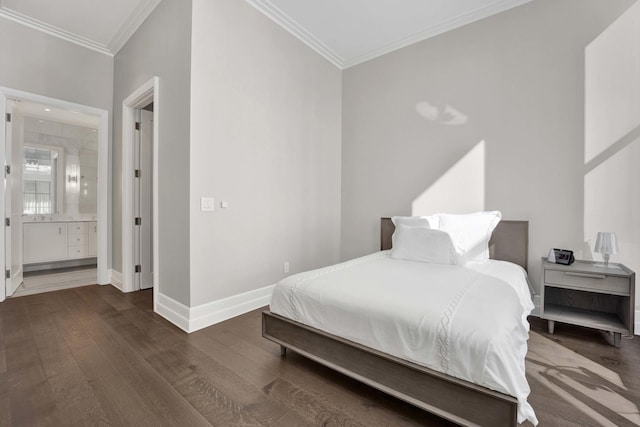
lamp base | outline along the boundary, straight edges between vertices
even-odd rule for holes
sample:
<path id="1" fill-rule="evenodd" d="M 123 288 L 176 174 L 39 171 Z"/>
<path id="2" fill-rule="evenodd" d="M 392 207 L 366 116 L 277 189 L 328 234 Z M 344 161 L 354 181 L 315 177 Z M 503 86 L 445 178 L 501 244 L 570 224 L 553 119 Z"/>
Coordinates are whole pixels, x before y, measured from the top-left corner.
<path id="1" fill-rule="evenodd" d="M 620 269 L 620 268 L 617 264 L 613 263 L 594 263 L 593 265 L 594 267 L 612 269 Z"/>

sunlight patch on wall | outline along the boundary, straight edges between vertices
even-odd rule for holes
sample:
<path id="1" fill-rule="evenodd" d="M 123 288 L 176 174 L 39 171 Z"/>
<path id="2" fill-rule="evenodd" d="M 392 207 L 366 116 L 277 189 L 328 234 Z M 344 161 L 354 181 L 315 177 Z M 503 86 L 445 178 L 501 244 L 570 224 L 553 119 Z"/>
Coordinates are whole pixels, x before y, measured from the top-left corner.
<path id="1" fill-rule="evenodd" d="M 592 251 L 597 231 L 612 231 L 616 233 L 619 243 L 620 253 L 612 256 L 612 262 L 621 262 L 637 272 L 640 268 L 640 220 L 640 169 L 637 165 L 640 160 L 640 139 L 638 139 L 610 157 L 596 168 L 585 174 L 584 181 L 584 238 Z M 596 253 L 595 260 L 600 261 L 599 257 Z"/>
<path id="2" fill-rule="evenodd" d="M 640 22 L 640 4 L 636 3 L 590 44 L 585 49 L 585 141 L 585 164 L 597 156 L 638 126 L 640 119 Z"/>
<path id="3" fill-rule="evenodd" d="M 457 162 L 436 181 L 412 202 L 412 215 L 425 215 L 437 212 L 460 213 L 466 213 L 484 210 L 485 198 L 485 160 L 486 144 L 484 140 L 477 144 L 463 157 Z"/>
<path id="4" fill-rule="evenodd" d="M 430 121 L 444 125 L 453 126 L 466 124 L 468 120 L 468 116 L 464 114 L 454 107 L 448 104 L 440 107 L 433 105 L 426 101 L 418 102 L 415 107 L 418 114 Z"/>
<path id="5" fill-rule="evenodd" d="M 622 263 L 636 271 L 640 271 L 640 175 L 640 160 L 640 3 L 635 3 L 585 49 L 585 147 L 584 184 L 584 238 L 587 255 L 591 255 L 597 231 L 611 231 L 617 234 L 620 253 L 612 256 L 612 262 Z M 636 292 L 636 308 L 640 307 L 640 293 Z M 602 260 L 597 253 L 595 259 Z"/>

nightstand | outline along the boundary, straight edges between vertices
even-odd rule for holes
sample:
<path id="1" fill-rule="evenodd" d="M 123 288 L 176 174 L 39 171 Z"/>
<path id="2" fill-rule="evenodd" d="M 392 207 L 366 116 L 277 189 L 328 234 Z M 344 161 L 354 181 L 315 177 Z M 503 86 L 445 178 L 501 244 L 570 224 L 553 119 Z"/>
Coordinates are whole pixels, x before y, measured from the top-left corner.
<path id="1" fill-rule="evenodd" d="M 570 266 L 547 262 L 543 257 L 541 277 L 541 318 L 548 320 L 549 333 L 553 334 L 556 321 L 608 331 L 614 333 L 614 345 L 619 348 L 622 333 L 633 335 L 635 304 L 635 273 L 624 265 L 611 263 L 605 268 L 603 264 L 590 261 L 577 261 Z"/>

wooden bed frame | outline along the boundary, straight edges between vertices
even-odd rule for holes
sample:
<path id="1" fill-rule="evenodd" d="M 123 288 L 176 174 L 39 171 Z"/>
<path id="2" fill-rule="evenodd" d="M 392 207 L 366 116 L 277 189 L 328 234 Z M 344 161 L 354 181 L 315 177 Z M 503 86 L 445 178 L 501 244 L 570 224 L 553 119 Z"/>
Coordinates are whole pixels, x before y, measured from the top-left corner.
<path id="1" fill-rule="evenodd" d="M 274 314 L 265 310 L 262 314 L 262 336 L 280 345 L 282 356 L 286 355 L 287 348 L 346 375 L 434 414 L 464 426 L 517 426 L 517 399 L 513 397 L 418 365 Z M 490 247 L 491 258 L 513 262 L 527 269 L 528 221 L 501 221 L 493 232 Z M 391 249 L 391 236 L 395 228 L 390 218 L 381 218 L 381 250 Z"/>

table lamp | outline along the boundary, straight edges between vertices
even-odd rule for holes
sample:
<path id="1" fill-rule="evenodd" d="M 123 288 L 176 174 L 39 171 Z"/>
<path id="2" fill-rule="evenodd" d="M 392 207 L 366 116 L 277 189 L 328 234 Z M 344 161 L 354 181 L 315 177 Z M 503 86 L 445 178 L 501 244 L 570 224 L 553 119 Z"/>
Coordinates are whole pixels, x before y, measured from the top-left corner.
<path id="1" fill-rule="evenodd" d="M 615 232 L 598 232 L 594 250 L 594 252 L 602 254 L 604 261 L 604 266 L 608 267 L 610 255 L 614 255 L 618 253 L 619 249 L 618 248 L 617 238 Z"/>

